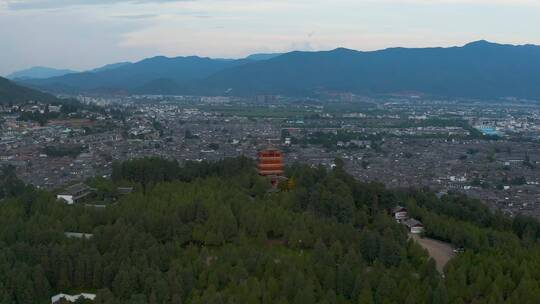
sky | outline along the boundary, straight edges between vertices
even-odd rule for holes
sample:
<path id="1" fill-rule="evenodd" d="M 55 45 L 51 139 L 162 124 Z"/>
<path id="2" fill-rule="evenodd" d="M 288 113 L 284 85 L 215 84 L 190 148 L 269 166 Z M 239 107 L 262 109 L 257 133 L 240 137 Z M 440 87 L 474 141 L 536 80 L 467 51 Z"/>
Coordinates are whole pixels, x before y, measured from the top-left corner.
<path id="1" fill-rule="evenodd" d="M 135 61 L 158 55 L 171 56 L 197 55 L 218 58 L 240 58 L 253 53 L 285 52 L 295 50 L 326 50 L 343 47 L 359 50 L 373 50 L 399 46 L 404 47 L 457 46 L 481 39 L 502 43 L 523 44 L 540 44 L 540 0 L 0 0 L 0 75 L 6 75 L 17 70 L 37 66 L 85 70 L 116 62 Z"/>

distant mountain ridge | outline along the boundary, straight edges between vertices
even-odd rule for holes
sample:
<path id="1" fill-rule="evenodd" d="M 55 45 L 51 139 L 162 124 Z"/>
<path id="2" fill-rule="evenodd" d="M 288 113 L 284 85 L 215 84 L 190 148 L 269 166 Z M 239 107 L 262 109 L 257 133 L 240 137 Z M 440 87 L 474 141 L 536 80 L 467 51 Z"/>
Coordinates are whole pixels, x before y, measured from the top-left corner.
<path id="1" fill-rule="evenodd" d="M 246 59 L 251 60 L 259 61 L 264 60 L 268 60 L 284 54 L 282 53 L 262 53 L 258 54 L 253 54 L 246 57 Z"/>
<path id="2" fill-rule="evenodd" d="M 29 80 L 23 80 L 23 83 L 34 87 L 57 92 L 64 92 L 73 93 L 77 92 L 130 91 L 137 91 L 141 87 L 148 87 L 148 93 L 161 93 L 154 91 L 150 85 L 161 79 L 170 83 L 175 87 L 188 82 L 207 77 L 221 70 L 248 62 L 244 59 L 236 60 L 224 60 L 205 58 L 195 56 L 170 58 L 162 56 L 155 56 L 157 57 L 148 58 L 135 63 L 125 64 L 118 67 L 102 70 L 96 70 L 45 79 Z"/>
<path id="3" fill-rule="evenodd" d="M 315 91 L 337 91 L 364 94 L 378 94 L 408 92 L 418 92 L 442 96 L 459 96 L 484 98 L 513 96 L 517 97 L 540 98 L 540 47 L 531 45 L 517 46 L 496 44 L 485 41 L 477 41 L 461 47 L 409 49 L 405 48 L 394 48 L 370 52 L 363 52 L 341 48 L 330 51 L 316 52 L 292 52 L 269 60 L 233 68 L 216 73 L 200 83 L 201 90 L 216 93 L 232 89 L 232 94 L 259 94 L 263 93 L 284 94 L 309 94 Z"/>
<path id="4" fill-rule="evenodd" d="M 8 79 L 43 79 L 53 77 L 61 76 L 72 73 L 76 73 L 78 72 L 73 70 L 67 69 L 58 69 L 46 67 L 37 66 L 15 72 L 7 76 Z"/>
<path id="5" fill-rule="evenodd" d="M 540 46 L 498 44 L 482 40 L 470 43 L 462 47 L 404 48 L 393 48 L 366 52 L 340 48 L 331 51 L 305 52 L 296 51 L 284 54 L 260 54 L 238 60 L 221 60 L 197 57 L 155 57 L 107 71 L 94 73 L 80 73 L 40 80 L 29 80 L 23 82 L 41 89 L 64 92 L 88 92 L 108 89 L 132 93 L 146 94 L 245 95 L 266 94 L 307 95 L 319 92 L 351 92 L 361 94 L 390 94 L 406 92 L 416 92 L 439 96 L 452 96 L 482 98 L 503 97 L 540 98 Z"/>
<path id="6" fill-rule="evenodd" d="M 92 72 L 96 73 L 114 69 L 122 67 L 128 65 L 133 64 L 130 62 L 120 62 L 118 63 L 108 64 L 101 67 L 90 70 L 87 72 Z M 60 74 L 59 76 L 61 76 Z"/>

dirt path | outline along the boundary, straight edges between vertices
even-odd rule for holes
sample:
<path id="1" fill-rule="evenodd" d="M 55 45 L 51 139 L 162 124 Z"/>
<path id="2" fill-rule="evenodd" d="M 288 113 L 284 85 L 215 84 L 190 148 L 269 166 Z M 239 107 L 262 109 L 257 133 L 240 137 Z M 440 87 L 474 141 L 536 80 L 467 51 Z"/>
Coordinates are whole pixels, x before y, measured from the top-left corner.
<path id="1" fill-rule="evenodd" d="M 417 243 L 427 250 L 429 254 L 435 261 L 437 270 L 442 274 L 444 267 L 455 255 L 453 248 L 451 244 L 427 238 L 422 238 L 417 235 L 410 234 L 409 236 L 413 238 Z"/>

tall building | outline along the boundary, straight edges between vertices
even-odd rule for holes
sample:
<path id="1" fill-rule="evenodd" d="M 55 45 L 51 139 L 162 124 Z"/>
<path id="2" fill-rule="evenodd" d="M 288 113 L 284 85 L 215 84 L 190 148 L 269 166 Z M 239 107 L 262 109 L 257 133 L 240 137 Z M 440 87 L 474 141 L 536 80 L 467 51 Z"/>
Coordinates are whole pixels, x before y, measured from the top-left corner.
<path id="1" fill-rule="evenodd" d="M 281 151 L 273 148 L 263 150 L 258 153 L 258 171 L 261 176 L 282 176 L 284 173 L 283 155 Z"/>

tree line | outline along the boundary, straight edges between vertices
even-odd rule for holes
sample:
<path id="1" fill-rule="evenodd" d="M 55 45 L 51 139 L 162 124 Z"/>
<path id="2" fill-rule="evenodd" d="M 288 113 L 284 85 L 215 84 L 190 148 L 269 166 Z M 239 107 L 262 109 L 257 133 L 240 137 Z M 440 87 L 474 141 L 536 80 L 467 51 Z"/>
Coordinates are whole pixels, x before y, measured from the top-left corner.
<path id="1" fill-rule="evenodd" d="M 112 180 L 99 180 L 102 187 L 131 183 L 139 190 L 104 208 L 90 208 L 82 205 L 68 206 L 56 200 L 53 193 L 27 188 L 4 199 L 0 204 L 0 303 L 47 303 L 55 293 L 96 292 L 96 303 L 285 303 L 535 303 L 540 296 L 540 248 L 538 241 L 540 226 L 536 220 L 522 217 L 512 219 L 491 211 L 480 202 L 457 194 L 451 194 L 439 198 L 428 190 L 418 189 L 389 190 L 379 183 L 361 183 L 345 172 L 340 161 L 333 170 L 296 164 L 287 168 L 286 175 L 294 179 L 294 187 L 282 192 L 269 191 L 269 182 L 258 175 L 252 160 L 243 157 L 214 163 L 192 162 L 181 165 L 174 161 L 152 158 L 133 160 L 114 164 Z M 437 271 L 434 262 L 421 247 L 409 239 L 406 228 L 393 220 L 387 211 L 398 204 L 405 205 L 413 216 L 424 222 L 427 236 L 462 246 L 466 249 L 448 264 L 442 277 Z M 65 231 L 92 233 L 92 239 L 69 239 L 64 236 Z"/>

